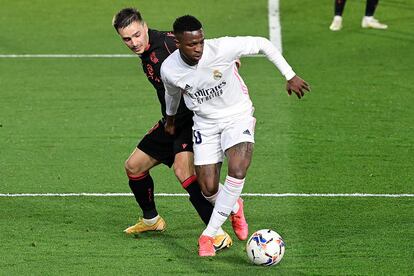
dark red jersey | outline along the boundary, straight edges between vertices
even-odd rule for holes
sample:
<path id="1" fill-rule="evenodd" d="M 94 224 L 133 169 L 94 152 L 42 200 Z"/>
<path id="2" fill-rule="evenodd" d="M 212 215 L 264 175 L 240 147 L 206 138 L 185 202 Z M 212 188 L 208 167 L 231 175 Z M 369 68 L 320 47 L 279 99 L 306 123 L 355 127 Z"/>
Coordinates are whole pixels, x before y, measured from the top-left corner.
<path id="1" fill-rule="evenodd" d="M 164 118 L 166 115 L 165 90 L 161 78 L 160 71 L 161 65 L 168 56 L 177 49 L 176 47 L 174 35 L 170 32 L 164 32 L 150 29 L 148 30 L 149 38 L 149 47 L 145 52 L 140 55 L 142 62 L 143 69 L 149 80 L 156 90 L 159 101 L 161 105 L 161 111 Z M 186 107 L 182 97 L 176 116 L 176 123 L 180 124 L 192 119 L 193 113 L 190 111 Z"/>

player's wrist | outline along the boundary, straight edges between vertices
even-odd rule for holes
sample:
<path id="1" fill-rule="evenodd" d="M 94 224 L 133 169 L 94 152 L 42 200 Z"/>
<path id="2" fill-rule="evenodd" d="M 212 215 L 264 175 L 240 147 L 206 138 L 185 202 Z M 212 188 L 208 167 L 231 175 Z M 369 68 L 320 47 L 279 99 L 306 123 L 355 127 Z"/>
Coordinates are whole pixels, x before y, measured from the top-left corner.
<path id="1" fill-rule="evenodd" d="M 296 75 L 296 73 L 292 70 L 291 70 L 286 73 L 284 75 L 287 81 L 289 81 L 295 77 Z"/>

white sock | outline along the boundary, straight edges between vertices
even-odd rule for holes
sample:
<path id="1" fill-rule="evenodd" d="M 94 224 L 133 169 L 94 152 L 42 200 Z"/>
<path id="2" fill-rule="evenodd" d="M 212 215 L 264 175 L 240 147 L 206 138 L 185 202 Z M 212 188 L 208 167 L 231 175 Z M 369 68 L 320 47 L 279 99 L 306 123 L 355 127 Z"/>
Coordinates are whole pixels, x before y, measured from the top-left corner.
<path id="1" fill-rule="evenodd" d="M 219 183 L 219 185 L 218 192 L 215 194 L 209 197 L 208 197 L 203 194 L 203 195 L 214 207 L 218 195 L 221 189 L 222 191 L 223 187 L 223 184 Z M 233 208 L 232 211 L 232 213 L 237 213 L 237 212 L 239 209 L 239 205 L 236 200 L 236 203 Z"/>
<path id="2" fill-rule="evenodd" d="M 220 227 L 217 232 L 216 235 L 224 235 L 225 234 L 224 230 Z"/>
<path id="3" fill-rule="evenodd" d="M 146 219 L 144 218 L 142 219 L 144 223 L 145 224 L 149 226 L 154 225 L 156 223 L 160 216 L 158 214 L 157 216 L 151 219 Z"/>
<path id="4" fill-rule="evenodd" d="M 218 195 L 220 191 L 221 190 L 223 185 L 220 183 L 219 182 L 219 187 L 217 193 L 210 196 L 203 195 L 205 194 L 203 193 L 201 194 L 214 206 Z"/>
<path id="5" fill-rule="evenodd" d="M 206 228 L 203 232 L 202 235 L 213 237 L 216 235 L 218 230 L 227 219 L 241 194 L 244 185 L 245 179 L 238 179 L 228 176 L 226 178 L 225 184 L 222 189 L 220 189 L 216 199 L 216 203 L 211 217 L 209 223 Z"/>

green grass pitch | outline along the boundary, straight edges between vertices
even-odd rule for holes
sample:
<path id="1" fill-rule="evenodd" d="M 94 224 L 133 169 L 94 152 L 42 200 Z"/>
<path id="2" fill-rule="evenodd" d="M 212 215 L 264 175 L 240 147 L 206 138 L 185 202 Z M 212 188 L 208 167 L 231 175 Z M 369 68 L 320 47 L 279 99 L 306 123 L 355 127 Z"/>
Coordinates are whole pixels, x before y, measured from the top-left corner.
<path id="1" fill-rule="evenodd" d="M 348 1 L 345 9 L 343 30 L 335 33 L 328 30 L 334 5 L 331 0 L 280 0 L 284 55 L 297 73 L 312 84 L 312 92 L 301 100 L 286 95 L 283 78 L 266 58 L 243 58 L 241 72 L 256 108 L 257 123 L 255 153 L 243 193 L 343 193 L 414 194 L 414 83 L 412 79 L 414 52 L 414 7 L 411 0 L 380 1 L 376 16 L 390 26 L 386 31 L 360 29 L 360 23 L 366 1 Z M 414 273 L 414 198 L 352 197 L 307 198 L 289 197 L 277 198 L 245 197 L 246 214 L 251 232 L 263 228 L 272 228 L 283 236 L 287 245 L 284 259 L 276 267 L 264 268 L 250 265 L 244 251 L 245 243 L 235 240 L 233 247 L 217 254 L 215 258 L 198 258 L 196 240 L 204 227 L 186 197 L 156 197 L 158 209 L 167 221 L 168 230 L 161 234 L 146 234 L 136 238 L 126 236 L 121 232 L 141 215 L 132 197 L 0 197 L 0 275 L 117 274 L 153 275 L 163 274 L 272 275 L 407 275 Z M 160 117 L 155 93 L 142 72 L 138 58 L 0 58 L 0 193 L 128 193 L 129 189 L 122 165 L 139 139 Z M 141 10 L 150 27 L 168 31 L 174 19 L 182 14 L 193 14 L 203 21 L 206 37 L 245 35 L 268 36 L 267 1 L 198 0 L 194 1 L 0 1 L 0 55 L 21 54 L 130 54 L 111 26 L 112 15 L 122 7 L 135 6 Z M 184 193 L 170 170 L 160 165 L 153 172 L 157 193 Z M 223 226 L 234 237 L 230 225 Z"/>

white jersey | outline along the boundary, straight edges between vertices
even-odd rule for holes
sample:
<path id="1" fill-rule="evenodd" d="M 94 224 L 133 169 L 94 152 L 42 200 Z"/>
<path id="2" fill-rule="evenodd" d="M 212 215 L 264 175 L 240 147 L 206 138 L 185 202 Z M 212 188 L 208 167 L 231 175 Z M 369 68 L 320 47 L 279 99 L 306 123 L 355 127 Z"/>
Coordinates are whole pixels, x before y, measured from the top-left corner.
<path id="1" fill-rule="evenodd" d="M 172 53 L 163 63 L 161 69 L 161 75 L 166 91 L 165 95 L 166 101 L 166 111 L 167 115 L 175 115 L 181 98 L 181 94 L 183 94 L 186 106 L 195 113 L 194 121 L 203 120 L 207 120 L 222 121 L 241 114 L 252 113 L 253 108 L 252 103 L 248 94 L 248 89 L 243 80 L 238 73 L 236 62 L 241 56 L 264 53 L 271 62 L 273 62 L 282 74 L 288 80 L 295 76 L 295 73 L 280 53 L 269 40 L 259 37 L 223 37 L 216 39 L 206 39 L 204 45 L 204 49 L 202 57 L 197 65 L 191 66 L 183 61 L 178 50 Z"/>

